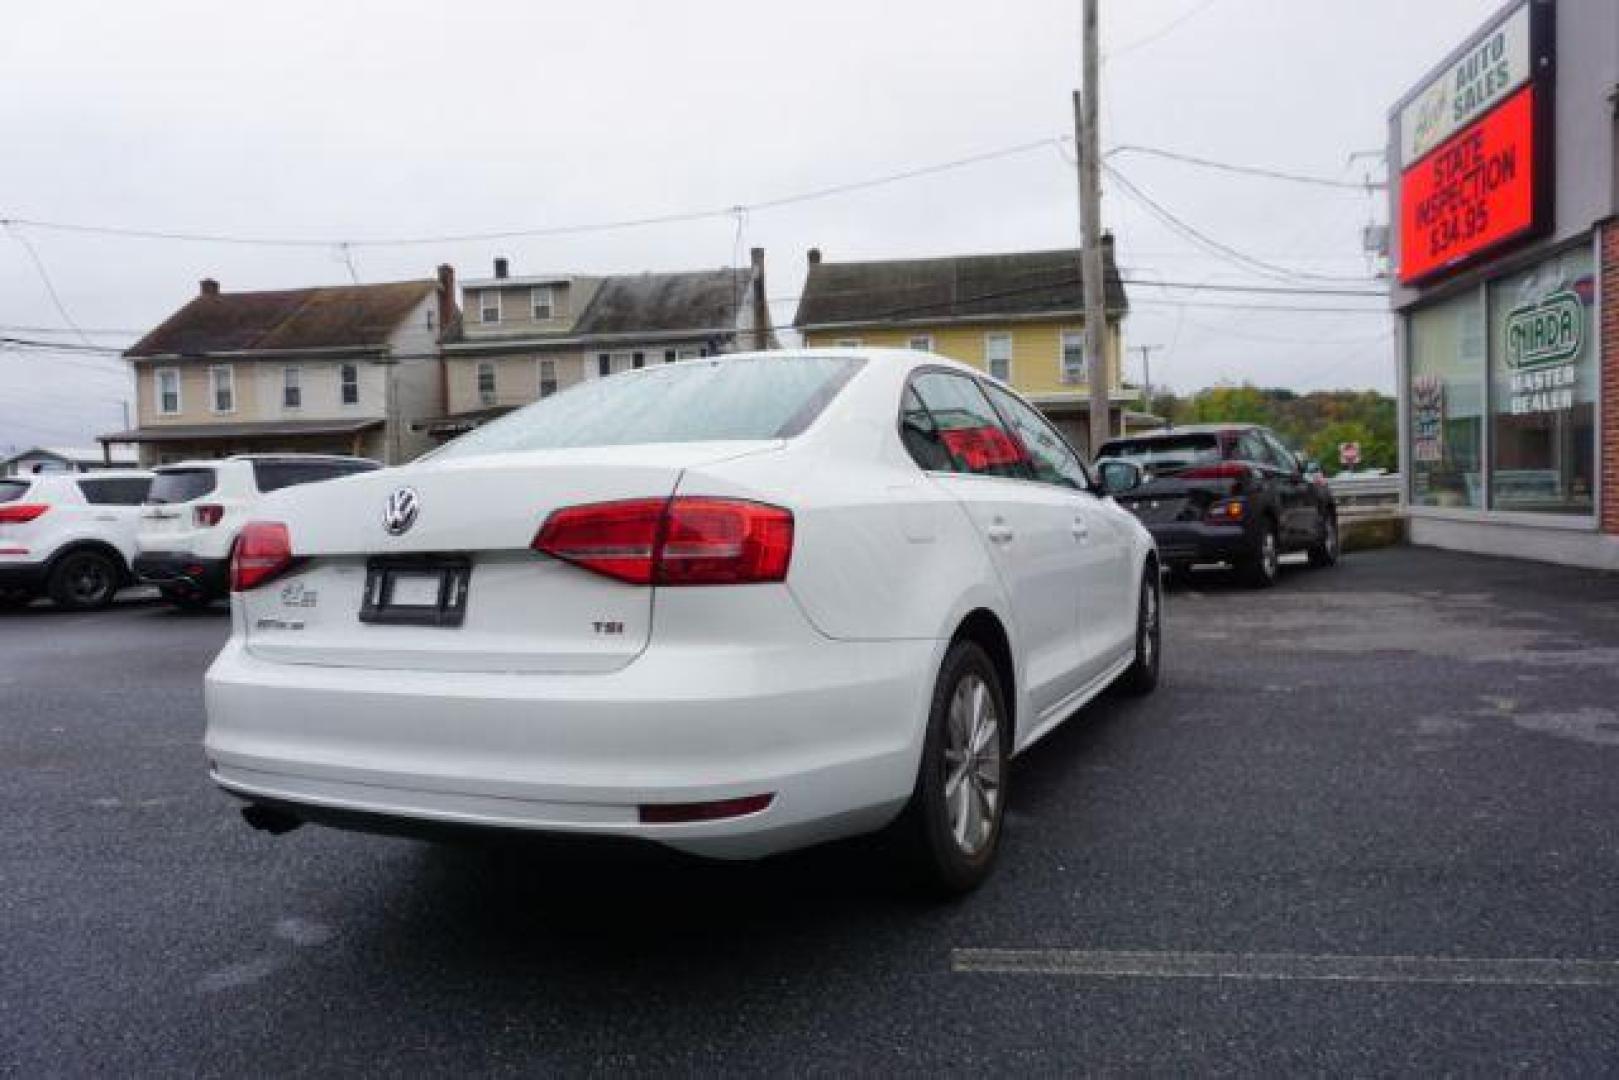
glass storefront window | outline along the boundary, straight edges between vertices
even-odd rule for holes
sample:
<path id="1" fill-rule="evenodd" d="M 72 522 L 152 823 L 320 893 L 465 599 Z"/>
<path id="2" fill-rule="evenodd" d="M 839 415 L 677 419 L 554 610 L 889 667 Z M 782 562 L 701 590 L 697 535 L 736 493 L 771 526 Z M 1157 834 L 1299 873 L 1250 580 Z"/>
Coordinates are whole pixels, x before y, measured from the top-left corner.
<path id="1" fill-rule="evenodd" d="M 1475 291 L 1414 312 L 1408 319 L 1410 447 L 1408 455 L 1411 477 L 1410 503 L 1421 506 L 1473 508 L 1483 507 L 1482 449 L 1486 362 L 1485 322 L 1479 294 Z"/>
<path id="2" fill-rule="evenodd" d="M 1492 283 L 1489 290 L 1492 396 L 1491 505 L 1494 509 L 1588 515 L 1594 511 L 1595 409 L 1598 380 L 1597 348 L 1592 310 L 1594 294 L 1593 258 L 1589 247 L 1581 247 L 1550 259 L 1521 274 Z"/>

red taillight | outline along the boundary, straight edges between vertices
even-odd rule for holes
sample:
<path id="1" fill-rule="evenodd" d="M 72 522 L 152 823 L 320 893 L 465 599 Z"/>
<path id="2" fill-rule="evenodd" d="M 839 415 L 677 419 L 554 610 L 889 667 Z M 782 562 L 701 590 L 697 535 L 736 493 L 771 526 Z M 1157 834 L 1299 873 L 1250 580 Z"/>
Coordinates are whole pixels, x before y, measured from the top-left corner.
<path id="1" fill-rule="evenodd" d="M 530 546 L 537 551 L 621 581 L 667 586 L 760 583 L 785 580 L 793 545 L 793 516 L 786 509 L 749 501 L 702 497 L 678 497 L 671 499 L 638 499 L 565 508 L 551 513 Z"/>
<path id="2" fill-rule="evenodd" d="M 209 527 L 218 525 L 224 515 L 224 507 L 217 504 L 198 504 L 193 507 L 193 516 L 195 527 Z"/>
<path id="3" fill-rule="evenodd" d="M 47 512 L 51 507 L 47 504 L 10 504 L 0 506 L 0 524 L 17 524 L 31 522 Z"/>
<path id="4" fill-rule="evenodd" d="M 1238 524 L 1243 521 L 1245 513 L 1245 505 L 1243 500 L 1239 498 L 1233 498 L 1214 503 L 1205 513 L 1205 520 L 1210 523 L 1217 524 Z"/>
<path id="5" fill-rule="evenodd" d="M 280 522 L 251 522 L 244 527 L 233 550 L 230 571 L 232 592 L 245 592 L 264 584 L 287 570 L 294 563 L 288 527 Z"/>
<path id="6" fill-rule="evenodd" d="M 1219 462 L 1191 468 L 1176 474 L 1179 478 L 1188 479 L 1245 479 L 1251 474 L 1251 466 L 1241 462 Z"/>
<path id="7" fill-rule="evenodd" d="M 673 804 L 643 804 L 639 806 L 639 818 L 642 823 L 665 824 L 716 820 L 743 816 L 759 812 L 769 807 L 775 797 L 769 793 L 717 801 Z"/>

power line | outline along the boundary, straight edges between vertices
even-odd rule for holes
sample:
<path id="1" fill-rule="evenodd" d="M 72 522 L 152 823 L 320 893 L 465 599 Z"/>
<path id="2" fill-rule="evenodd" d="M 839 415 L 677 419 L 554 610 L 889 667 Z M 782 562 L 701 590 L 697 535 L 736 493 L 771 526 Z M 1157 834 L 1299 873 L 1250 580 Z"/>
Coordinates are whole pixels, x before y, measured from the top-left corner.
<path id="1" fill-rule="evenodd" d="M 1103 58 L 1104 63 L 1145 47 L 1168 35 L 1180 26 L 1211 6 L 1216 0 L 1204 0 L 1204 2 L 1174 18 L 1157 29 L 1131 42 L 1112 50 L 1105 51 Z"/>
<path id="2" fill-rule="evenodd" d="M 1241 175 L 1253 176 L 1308 185 L 1347 190 L 1360 193 L 1370 189 L 1381 189 L 1387 185 L 1368 180 L 1360 183 L 1292 173 L 1261 167 L 1222 162 L 1173 151 L 1131 144 L 1112 147 L 1103 157 L 1127 154 L 1145 155 Z"/>
<path id="3" fill-rule="evenodd" d="M 884 175 L 751 203 L 739 203 L 720 207 L 581 224 L 529 227 L 443 235 L 365 239 L 286 238 L 162 230 L 14 218 L 0 220 L 41 230 L 136 239 L 293 248 L 335 248 L 346 258 L 347 249 L 451 244 L 575 235 L 732 217 L 739 211 L 747 213 L 784 207 L 936 174 L 1049 148 L 1058 140 L 1046 138 Z"/>
<path id="4" fill-rule="evenodd" d="M 75 332 L 86 345 L 90 344 L 89 337 L 80 329 L 63 302 L 41 258 L 23 231 L 12 221 L 0 219 L 0 224 L 24 249 L 62 320 Z"/>
<path id="5" fill-rule="evenodd" d="M 1260 260 L 1209 236 L 1177 216 L 1149 196 L 1117 169 L 1104 164 L 1103 169 L 1133 199 L 1176 232 L 1207 250 L 1252 273 L 1275 280 L 1310 280 L 1360 282 L 1369 282 L 1373 279 L 1362 276 L 1328 275 L 1299 270 Z"/>

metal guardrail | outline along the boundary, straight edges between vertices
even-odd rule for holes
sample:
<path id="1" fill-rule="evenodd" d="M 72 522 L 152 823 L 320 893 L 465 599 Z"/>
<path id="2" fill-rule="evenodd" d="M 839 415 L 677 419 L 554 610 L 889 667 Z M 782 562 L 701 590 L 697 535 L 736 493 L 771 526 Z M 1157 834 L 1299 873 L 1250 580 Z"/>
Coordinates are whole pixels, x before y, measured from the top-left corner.
<path id="1" fill-rule="evenodd" d="M 1402 478 L 1398 473 L 1378 476 L 1358 476 L 1329 479 L 1328 483 L 1339 509 L 1340 516 L 1357 518 L 1386 516 L 1393 517 L 1398 515 L 1402 489 Z"/>

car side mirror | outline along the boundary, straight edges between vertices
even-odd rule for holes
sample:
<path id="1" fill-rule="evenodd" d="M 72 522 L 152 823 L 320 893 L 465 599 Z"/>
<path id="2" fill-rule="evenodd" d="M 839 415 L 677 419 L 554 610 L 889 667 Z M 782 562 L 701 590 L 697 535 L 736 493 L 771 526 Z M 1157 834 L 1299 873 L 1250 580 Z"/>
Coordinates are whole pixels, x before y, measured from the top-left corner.
<path id="1" fill-rule="evenodd" d="M 1141 486 L 1144 477 L 1143 470 L 1134 463 L 1126 461 L 1107 461 L 1099 465 L 1100 484 L 1103 494 L 1114 495 L 1125 493 Z"/>

